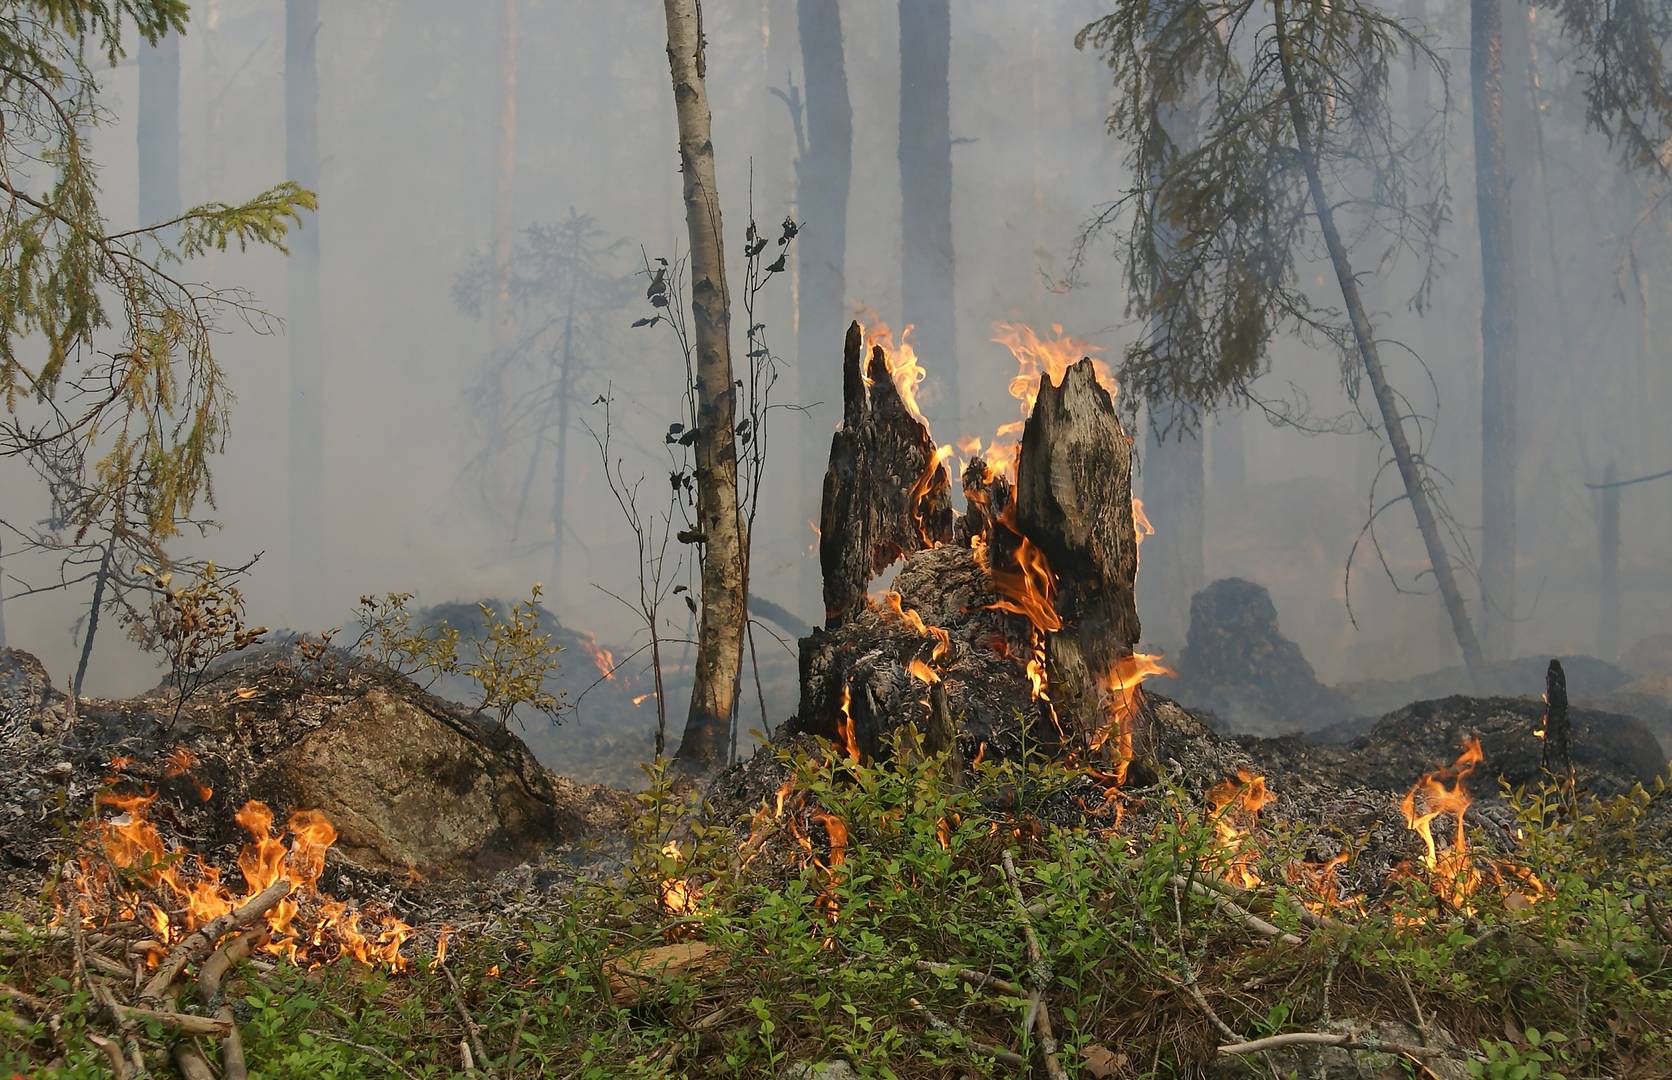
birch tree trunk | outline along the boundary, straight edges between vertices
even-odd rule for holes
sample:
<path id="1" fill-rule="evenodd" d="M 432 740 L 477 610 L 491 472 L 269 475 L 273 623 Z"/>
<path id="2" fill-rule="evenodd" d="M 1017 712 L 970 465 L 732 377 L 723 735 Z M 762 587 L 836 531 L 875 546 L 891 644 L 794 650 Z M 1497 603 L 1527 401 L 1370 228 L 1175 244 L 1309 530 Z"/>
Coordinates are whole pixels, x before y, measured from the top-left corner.
<path id="1" fill-rule="evenodd" d="M 1310 124 L 1293 68 L 1292 45 L 1287 36 L 1286 0 L 1273 0 L 1274 23 L 1280 66 L 1299 157 L 1307 179 L 1309 195 L 1320 226 L 1351 325 L 1355 346 L 1366 372 L 1403 485 L 1409 498 L 1432 570 L 1471 678 L 1477 681 L 1484 662 L 1482 652 L 1457 581 L 1423 477 L 1404 429 L 1402 410 L 1382 365 L 1375 335 L 1324 184 Z"/>
<path id="2" fill-rule="evenodd" d="M 314 607 L 321 594 L 318 578 L 322 568 L 324 399 L 320 289 L 320 219 L 317 215 L 295 233 L 287 263 L 289 307 L 286 329 L 290 366 L 289 434 L 289 623 L 300 627 L 321 614 Z M 285 0 L 286 37 L 284 75 L 286 118 L 286 176 L 310 190 L 318 190 L 316 46 L 320 20 L 320 0 Z"/>
<path id="3" fill-rule="evenodd" d="M 696 353 L 696 470 L 698 525 L 702 546 L 701 587 L 702 597 L 692 696 L 683 738 L 675 759 L 676 768 L 690 775 L 711 772 L 724 765 L 730 721 L 737 697 L 746 614 L 747 543 L 739 513 L 735 432 L 735 385 L 729 347 L 730 298 L 725 275 L 721 213 L 716 182 L 700 3 L 696 0 L 664 0 L 670 69 L 677 121 L 689 244 L 693 343 Z"/>
<path id="4" fill-rule="evenodd" d="M 1517 366 L 1516 289 L 1514 228 L 1505 145 L 1505 84 L 1502 0 L 1471 0 L 1471 68 L 1477 204 L 1484 294 L 1481 321 L 1482 361 L 1482 516 L 1481 577 L 1483 648 L 1490 657 L 1506 657 L 1512 652 L 1515 609 L 1517 415 Z"/>

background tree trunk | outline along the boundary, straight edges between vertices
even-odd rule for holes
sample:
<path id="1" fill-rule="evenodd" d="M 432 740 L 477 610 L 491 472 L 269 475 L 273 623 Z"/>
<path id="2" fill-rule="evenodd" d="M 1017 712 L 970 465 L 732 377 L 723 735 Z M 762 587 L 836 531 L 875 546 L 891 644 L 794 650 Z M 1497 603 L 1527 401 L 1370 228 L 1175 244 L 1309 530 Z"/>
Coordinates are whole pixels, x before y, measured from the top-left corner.
<path id="1" fill-rule="evenodd" d="M 1503 46 L 1503 0 L 1471 0 L 1471 66 L 1477 202 L 1484 294 L 1481 322 L 1482 358 L 1482 524 L 1481 576 L 1483 648 L 1488 656 L 1505 657 L 1513 653 L 1513 622 L 1515 614 L 1517 407 L 1517 342 L 1514 226 L 1505 149 L 1505 76 Z"/>
<path id="2" fill-rule="evenodd" d="M 497 24 L 497 49 L 499 82 L 497 138 L 490 228 L 491 232 L 493 282 L 489 303 L 491 362 L 499 363 L 510 349 L 514 338 L 514 329 L 510 288 L 513 239 L 513 200 L 516 157 L 517 91 L 517 0 L 500 0 Z M 549 593 L 555 605 L 558 593 L 557 583 L 553 582 Z"/>
<path id="3" fill-rule="evenodd" d="M 898 151 L 902 198 L 902 321 L 916 325 L 912 340 L 917 351 L 935 371 L 935 399 L 924 406 L 932 428 L 953 437 L 961 430 L 955 328 L 954 251 L 951 214 L 952 172 L 949 112 L 950 0 L 899 0 L 901 77 Z"/>
<path id="4" fill-rule="evenodd" d="M 696 480 L 698 491 L 698 530 L 702 534 L 701 605 L 692 699 L 676 765 L 685 773 L 707 773 L 724 765 L 731 717 L 736 702 L 746 615 L 747 546 L 738 506 L 735 418 L 736 393 L 729 344 L 730 299 L 725 274 L 723 232 L 711 134 L 711 115 L 705 84 L 706 65 L 700 11 L 695 0 L 664 0 L 670 70 L 677 117 L 689 246 L 693 343 L 696 354 Z"/>
<path id="5" fill-rule="evenodd" d="M 286 328 L 290 365 L 289 435 L 289 622 L 297 627 L 318 616 L 322 552 L 325 420 L 320 289 L 320 216 L 316 214 L 294 233 L 287 262 L 289 306 Z M 286 0 L 285 92 L 287 177 L 309 190 L 319 190 L 316 49 L 320 24 L 320 0 Z"/>
<path id="6" fill-rule="evenodd" d="M 1141 470 L 1144 512 L 1160 540 L 1143 548 L 1139 587 L 1149 642 L 1175 650 L 1183 646 L 1188 628 L 1190 600 L 1204 586 L 1204 446 L 1199 432 L 1165 431 L 1175 412 L 1164 404 L 1151 403 Z"/>
<path id="7" fill-rule="evenodd" d="M 818 407 L 807 419 L 810 429 L 802 440 L 798 494 L 802 522 L 817 521 L 831 434 L 840 420 L 841 358 L 838 348 L 848 316 L 845 283 L 845 246 L 852 163 L 852 115 L 845 70 L 842 30 L 838 0 L 797 0 L 797 17 L 802 56 L 806 151 L 797 164 L 797 216 L 803 228 L 796 242 L 798 306 L 796 357 L 800 404 Z M 800 610 L 811 613 L 822 610 L 820 577 L 812 560 L 803 561 Z"/>
<path id="8" fill-rule="evenodd" d="M 181 208 L 179 177 L 180 143 L 180 34 L 169 33 L 162 36 L 156 45 L 138 44 L 139 107 L 137 128 L 139 221 L 143 225 L 154 224 L 177 216 Z"/>

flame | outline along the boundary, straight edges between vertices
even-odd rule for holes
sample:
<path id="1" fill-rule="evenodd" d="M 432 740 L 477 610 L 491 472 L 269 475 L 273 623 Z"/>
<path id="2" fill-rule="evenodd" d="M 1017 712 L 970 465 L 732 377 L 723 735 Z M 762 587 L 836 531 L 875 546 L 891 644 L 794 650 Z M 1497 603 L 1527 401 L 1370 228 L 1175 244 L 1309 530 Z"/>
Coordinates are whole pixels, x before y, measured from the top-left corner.
<path id="1" fill-rule="evenodd" d="M 856 763 L 860 761 L 860 753 L 853 720 L 850 709 L 851 703 L 851 685 L 844 681 L 840 705 L 841 718 L 838 723 L 838 740 L 847 756 Z"/>
<path id="2" fill-rule="evenodd" d="M 663 910 L 672 915 L 691 915 L 697 910 L 697 902 L 700 892 L 686 875 L 663 879 L 660 884 L 660 900 Z M 683 862 L 684 857 L 677 843 L 670 839 L 662 847 L 660 855 L 677 863 Z"/>
<path id="3" fill-rule="evenodd" d="M 608 680 L 615 680 L 617 665 L 611 651 L 598 645 L 594 636 L 588 632 L 582 642 L 582 647 L 588 654 L 603 679 Z"/>
<path id="4" fill-rule="evenodd" d="M 1001 597 L 990 608 L 1022 615 L 1041 633 L 1053 633 L 1061 630 L 1064 624 L 1055 607 L 1056 579 L 1043 552 L 1022 535 L 1015 553 L 1016 568 L 993 566 L 991 572 L 992 584 Z M 1013 528 L 1014 510 L 1010 508 L 1000 517 L 1001 522 Z"/>
<path id="5" fill-rule="evenodd" d="M 1220 860 L 1219 874 L 1224 881 L 1243 888 L 1252 888 L 1262 883 L 1254 868 L 1257 853 L 1250 841 L 1258 812 L 1273 800 L 1263 776 L 1240 767 L 1235 779 L 1228 778 L 1208 791 L 1206 797 L 1215 834 L 1214 853 Z"/>
<path id="6" fill-rule="evenodd" d="M 1465 812 L 1473 801 L 1464 783 L 1485 758 L 1479 740 L 1472 736 L 1465 739 L 1463 751 L 1450 766 L 1443 766 L 1423 776 L 1401 800 L 1400 807 L 1409 828 L 1422 839 L 1425 848 L 1421 859 L 1437 896 L 1454 907 L 1468 911 L 1467 899 L 1479 889 L 1482 876 L 1470 857 L 1465 824 Z M 1433 820 L 1449 812 L 1455 820 L 1452 846 L 1443 852 L 1439 851 L 1432 829 Z M 1420 794 L 1425 808 L 1420 814 L 1416 806 Z"/>
<path id="7" fill-rule="evenodd" d="M 343 956 L 401 971 L 408 963 L 399 951 L 413 928 L 391 915 L 381 915 L 362 928 L 362 913 L 317 892 L 326 852 L 338 835 L 326 816 L 316 811 L 297 811 L 287 820 L 288 844 L 273 834 L 274 813 L 264 804 L 251 800 L 234 817 L 251 837 L 237 858 L 245 886 L 241 892 L 226 887 L 218 870 L 185 851 L 168 846 L 148 815 L 158 793 L 125 794 L 107 790 L 97 795 L 96 804 L 116 810 L 116 815 L 94 823 L 90 847 L 73 865 L 76 901 L 84 927 L 95 928 L 112 918 L 145 920 L 157 942 L 167 944 L 232 911 L 281 879 L 291 882 L 292 891 L 264 916 L 271 935 L 266 951 L 315 966 Z M 189 752 L 171 754 L 167 768 L 188 767 Z M 147 962 L 157 964 L 162 955 L 154 948 Z M 154 898 L 143 897 L 135 887 L 149 890 Z"/>
<path id="8" fill-rule="evenodd" d="M 848 842 L 848 834 L 845 822 L 842 818 L 823 810 L 812 812 L 808 820 L 822 824 L 826 831 L 830 852 L 828 860 L 820 861 L 815 857 L 812 862 L 827 874 L 826 884 L 814 904 L 832 923 L 838 920 L 839 906 L 835 896 L 835 890 L 839 877 L 839 869 L 845 862 L 845 853 Z"/>
<path id="9" fill-rule="evenodd" d="M 939 663 L 949 655 L 951 648 L 949 632 L 944 628 L 927 624 L 916 609 L 906 608 L 898 591 L 888 590 L 881 595 L 879 603 L 884 610 L 893 614 L 915 631 L 919 636 L 935 641 L 927 664 L 919 658 L 910 662 L 909 669 L 912 675 L 927 683 L 940 682 L 940 677 L 929 665 Z M 926 673 L 919 673 L 919 667 Z"/>
<path id="10" fill-rule="evenodd" d="M 1349 855 L 1345 850 L 1320 863 L 1297 861 L 1289 863 L 1283 871 L 1289 884 L 1309 894 L 1309 898 L 1301 899 L 1304 906 L 1315 914 L 1323 915 L 1343 907 L 1361 910 L 1363 905 L 1358 900 L 1344 901 L 1340 894 L 1339 868 L 1349 862 Z"/>
<path id="11" fill-rule="evenodd" d="M 940 682 L 941 678 L 937 672 L 920 658 L 914 658 L 908 666 L 908 673 L 914 678 L 924 683 L 932 685 Z"/>
<path id="12" fill-rule="evenodd" d="M 1109 725 L 1095 736 L 1090 748 L 1094 752 L 1106 744 L 1112 744 L 1112 755 L 1115 762 L 1114 779 L 1117 786 L 1124 784 L 1127 772 L 1134 755 L 1133 733 L 1134 723 L 1142 698 L 1141 683 L 1154 675 L 1175 676 L 1175 672 L 1162 663 L 1157 655 L 1134 653 L 1117 661 L 1103 677 L 1106 704 L 1109 714 Z"/>
<path id="13" fill-rule="evenodd" d="M 1135 547 L 1141 551 L 1142 543 L 1146 537 L 1154 535 L 1155 530 L 1147 517 L 1142 500 L 1137 498 L 1132 498 L 1132 510 L 1134 523 Z"/>
<path id="14" fill-rule="evenodd" d="M 938 543 L 929 536 L 928 528 L 923 519 L 923 504 L 950 486 L 950 477 L 943 467 L 950 458 L 953 450 L 951 443 L 937 448 L 927 464 L 923 473 L 914 483 L 908 494 L 907 506 L 918 529 L 922 543 L 927 547 L 933 547 Z"/>
<path id="15" fill-rule="evenodd" d="M 861 306 L 855 314 L 864 331 L 864 341 L 861 371 L 869 384 L 868 364 L 863 358 L 869 356 L 873 348 L 880 346 L 883 350 L 890 375 L 910 414 L 927 426 L 927 421 L 918 405 L 916 396 L 918 387 L 927 377 L 926 369 L 919 362 L 910 339 L 914 326 L 908 323 L 903 329 L 897 346 L 894 340 L 892 330 L 872 311 Z"/>
<path id="16" fill-rule="evenodd" d="M 1019 369 L 1008 385 L 1009 394 L 1019 403 L 1021 419 L 1001 425 L 983 455 L 996 471 L 1014 473 L 1019 444 L 1009 441 L 1021 433 L 1036 403 L 1040 377 L 1049 377 L 1053 383 L 1060 383 L 1069 367 L 1086 357 L 1092 357 L 1097 379 L 1113 398 L 1117 393 L 1117 385 L 1109 368 L 1094 355 L 1103 351 L 1100 347 L 1065 334 L 1060 324 L 1052 324 L 1050 336 L 1042 338 L 1026 324 L 998 322 L 994 324 L 994 342 L 1005 346 L 1016 360 Z"/>
<path id="17" fill-rule="evenodd" d="M 634 696 L 630 702 L 636 707 L 641 706 L 644 701 L 656 696 L 654 690 Z"/>

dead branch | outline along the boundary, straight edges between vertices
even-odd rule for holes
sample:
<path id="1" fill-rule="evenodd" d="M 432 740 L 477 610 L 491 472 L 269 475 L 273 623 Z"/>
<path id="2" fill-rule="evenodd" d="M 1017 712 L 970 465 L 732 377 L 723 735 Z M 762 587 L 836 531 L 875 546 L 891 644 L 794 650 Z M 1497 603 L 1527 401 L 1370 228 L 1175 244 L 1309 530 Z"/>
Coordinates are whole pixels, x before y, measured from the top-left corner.
<path id="1" fill-rule="evenodd" d="M 931 1028 L 943 1034 L 954 1036 L 965 1046 L 975 1053 L 990 1057 L 1009 1068 L 1020 1070 L 1026 1067 L 1026 1060 L 1014 1052 L 990 1045 L 974 1039 L 966 1033 L 937 1016 L 915 999 L 908 999 L 912 1008 L 924 1018 Z"/>
<path id="2" fill-rule="evenodd" d="M 212 920 L 182 941 L 161 964 L 140 995 L 141 1002 L 160 1002 L 169 987 L 186 965 L 207 954 L 217 941 L 231 931 L 246 927 L 263 916 L 289 894 L 293 886 L 287 878 L 280 878 L 237 910 Z"/>
<path id="3" fill-rule="evenodd" d="M 462 991 L 450 968 L 444 965 L 441 969 L 453 992 L 456 1009 L 465 1027 L 469 1041 L 468 1045 L 460 1044 L 464 1051 L 465 1071 L 473 1071 L 477 1061 L 483 1069 L 491 1069 L 491 1060 L 485 1052 L 480 1036 L 480 1029 L 468 1011 L 464 1001 Z M 470 1052 L 474 1050 L 474 1063 Z"/>
<path id="4" fill-rule="evenodd" d="M 1220 1055 L 1249 1055 L 1290 1046 L 1303 1045 L 1340 1048 L 1349 1050 L 1407 1055 L 1413 1057 L 1464 1056 L 1455 1048 L 1418 1046 L 1334 1033 L 1308 1032 L 1292 1032 L 1249 1041 L 1222 1045 L 1217 1048 Z"/>
<path id="5" fill-rule="evenodd" d="M 1025 999 L 1029 994 L 1024 988 L 1012 982 L 968 968 L 960 968 L 955 965 L 925 960 L 917 960 L 914 965 L 920 970 L 940 974 L 950 973 L 971 984 L 990 989 L 1013 997 Z"/>
<path id="6" fill-rule="evenodd" d="M 1005 850 L 1001 855 L 1006 878 L 1024 933 L 1029 958 L 1030 1008 L 1035 1028 L 1039 1036 L 1047 1074 L 1054 1080 L 1068 1080 L 1058 1057 L 1058 1049 L 1044 992 L 1050 978 L 1050 971 L 1020 888 L 1020 882 L 1011 851 Z"/>
<path id="7" fill-rule="evenodd" d="M 1210 898 L 1224 913 L 1250 930 L 1262 936 L 1279 941 L 1286 945 L 1298 945 L 1302 943 L 1302 939 L 1281 929 L 1241 907 L 1224 894 L 1213 889 L 1196 880 L 1188 880 L 1181 875 L 1172 875 L 1172 883 L 1181 888 L 1186 888 L 1198 895 Z"/>

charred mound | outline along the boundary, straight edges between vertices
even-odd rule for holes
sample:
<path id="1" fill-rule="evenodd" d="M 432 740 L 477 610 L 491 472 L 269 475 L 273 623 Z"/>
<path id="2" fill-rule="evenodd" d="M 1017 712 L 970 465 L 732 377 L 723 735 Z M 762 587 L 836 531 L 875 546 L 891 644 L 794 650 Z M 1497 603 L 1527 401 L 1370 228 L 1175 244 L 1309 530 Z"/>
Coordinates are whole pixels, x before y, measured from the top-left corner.
<path id="1" fill-rule="evenodd" d="M 22 677 L 40 665 L 12 650 L 0 662 L 1 704 L 33 700 L 27 730 L 0 763 L 0 866 L 9 875 L 29 871 L 37 882 L 63 835 L 62 822 L 74 825 L 106 783 L 124 792 L 155 788 L 161 794 L 153 812 L 203 853 L 236 851 L 246 838 L 233 815 L 250 798 L 266 802 L 282 817 L 299 808 L 323 811 L 340 833 L 332 860 L 374 874 L 463 880 L 517 865 L 556 845 L 619 827 L 627 796 L 615 790 L 576 784 L 545 771 L 517 736 L 432 695 L 387 668 L 332 650 L 310 653 L 287 646 L 254 651 L 228 665 L 174 717 L 174 692 L 161 688 L 131 700 L 84 700 L 73 714 L 64 695 Z"/>

